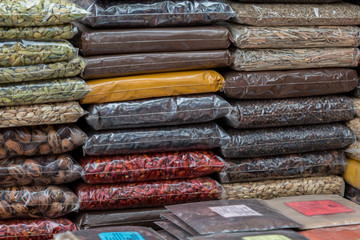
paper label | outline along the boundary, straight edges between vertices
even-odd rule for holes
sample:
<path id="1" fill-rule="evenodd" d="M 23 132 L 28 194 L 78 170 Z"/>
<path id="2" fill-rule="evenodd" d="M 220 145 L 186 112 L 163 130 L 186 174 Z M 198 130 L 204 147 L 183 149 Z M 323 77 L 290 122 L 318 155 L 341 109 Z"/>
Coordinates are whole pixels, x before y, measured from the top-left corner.
<path id="1" fill-rule="evenodd" d="M 242 240 L 291 240 L 291 239 L 285 236 L 281 235 L 260 235 L 258 236 L 252 236 L 246 237 L 242 237 Z"/>
<path id="2" fill-rule="evenodd" d="M 285 204 L 304 215 L 309 216 L 321 215 L 325 215 L 341 213 L 348 213 L 353 212 L 355 211 L 338 203 L 334 201 L 328 200 L 320 200 L 318 201 L 309 201 L 289 202 L 285 203 Z"/>
<path id="3" fill-rule="evenodd" d="M 137 232 L 105 232 L 107 233 L 102 233 L 98 234 L 99 238 L 102 240 L 146 240 Z"/>
<path id="4" fill-rule="evenodd" d="M 210 210 L 216 213 L 225 218 L 239 217 L 254 216 L 261 216 L 263 215 L 257 212 L 245 205 L 232 205 L 230 206 L 225 206 L 213 207 L 209 207 Z"/>

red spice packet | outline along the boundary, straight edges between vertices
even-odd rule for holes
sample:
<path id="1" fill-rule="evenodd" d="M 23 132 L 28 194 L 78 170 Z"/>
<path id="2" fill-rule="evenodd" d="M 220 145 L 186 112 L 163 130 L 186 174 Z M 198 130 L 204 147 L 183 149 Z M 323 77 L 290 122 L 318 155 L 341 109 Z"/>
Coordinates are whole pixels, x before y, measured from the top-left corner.
<path id="1" fill-rule="evenodd" d="M 302 235 L 312 240 L 356 240 L 360 239 L 360 225 L 352 225 L 350 226 L 344 226 L 338 227 L 324 228 L 316 229 L 300 232 Z"/>

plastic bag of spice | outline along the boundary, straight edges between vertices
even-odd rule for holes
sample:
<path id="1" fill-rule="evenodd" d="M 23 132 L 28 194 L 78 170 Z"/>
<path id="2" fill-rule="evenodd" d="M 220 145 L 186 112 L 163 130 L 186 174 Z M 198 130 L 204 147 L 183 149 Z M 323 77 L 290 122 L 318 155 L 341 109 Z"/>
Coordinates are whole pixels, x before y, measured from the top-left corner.
<path id="1" fill-rule="evenodd" d="M 239 199 L 272 199 L 282 197 L 305 195 L 321 195 L 334 194 L 343 196 L 345 187 L 345 184 L 342 178 L 338 176 L 328 176 L 324 177 L 317 177 L 301 178 L 277 180 L 270 180 L 251 182 L 236 183 L 226 184 L 222 184 L 227 194 L 228 200 Z"/>
<path id="2" fill-rule="evenodd" d="M 358 117 L 356 118 L 351 120 L 347 122 L 347 126 L 356 134 L 357 139 L 360 139 L 360 118 Z M 358 108 L 357 111 L 359 111 Z"/>
<path id="3" fill-rule="evenodd" d="M 336 122 L 351 120 L 350 123 L 357 120 L 352 120 L 355 116 L 355 107 L 354 102 L 350 97 L 342 96 L 323 96 L 321 97 L 314 97 L 270 100 L 250 100 L 246 101 L 242 100 L 232 101 L 230 103 L 233 107 L 231 112 L 226 117 L 224 123 L 234 128 L 242 129 L 271 127 L 290 126 L 316 124 Z M 359 130 L 360 132 L 360 120 L 358 120 Z"/>
<path id="4" fill-rule="evenodd" d="M 89 185 L 82 183 L 76 187 L 75 192 L 79 199 L 81 210 L 103 210 L 120 209 L 146 207 L 154 207 L 182 203 L 199 201 L 214 200 L 222 198 L 224 192 L 220 184 L 208 177 L 201 178 L 182 180 L 173 180 L 138 183 L 116 184 Z"/>
<path id="5" fill-rule="evenodd" d="M 345 149 L 346 156 L 350 158 L 355 160 L 360 161 L 360 142 L 357 140 L 356 142 L 347 147 L 346 151 Z"/>
<path id="6" fill-rule="evenodd" d="M 115 28 L 113 27 L 124 28 L 153 27 L 180 26 L 203 25 L 209 25 L 214 22 L 225 21 L 234 16 L 234 12 L 228 4 L 218 0 L 192 0 L 188 1 L 182 0 L 178 1 L 160 0 L 149 0 L 143 1 L 135 0 L 123 0 L 120 2 L 116 0 L 76 0 L 75 2 L 92 13 L 80 21 L 85 24 L 96 28 L 100 27 Z"/>
<path id="7" fill-rule="evenodd" d="M 285 98 L 301 97 L 323 95 L 327 95 L 348 92 L 356 88 L 358 83 L 358 75 L 356 70 L 345 68 L 329 68 L 325 69 L 314 69 L 298 70 L 276 71 L 248 72 L 226 71 L 223 75 L 226 81 L 222 90 L 226 96 L 237 99 L 262 99 Z"/>
<path id="8" fill-rule="evenodd" d="M 165 240 L 177 240 L 177 238 L 166 231 L 164 230 L 158 230 L 157 233 Z"/>
<path id="9" fill-rule="evenodd" d="M 109 55 L 85 57 L 86 65 L 85 70 L 81 73 L 81 77 L 85 79 L 93 79 L 117 77 L 134 75 L 180 71 L 188 70 L 211 69 L 230 66 L 231 62 L 229 50 L 212 50 L 210 51 L 175 52 L 147 53 L 140 53 L 116 55 Z"/>
<path id="10" fill-rule="evenodd" d="M 200 234 L 202 235 L 207 234 L 226 232 L 251 231 L 256 231 L 271 230 L 300 227 L 301 225 L 268 207 L 262 200 L 222 200 L 218 201 L 210 201 L 198 203 L 192 203 L 167 206 L 167 208 L 184 222 Z"/>
<path id="11" fill-rule="evenodd" d="M 239 49 L 233 50 L 231 54 L 233 62 L 231 68 L 237 71 L 255 71 L 278 70 L 288 70 L 297 69 L 318 68 L 345 67 L 357 67 L 359 63 L 360 51 L 356 48 L 305 48 L 303 49 L 267 49 L 245 50 Z"/>
<path id="12" fill-rule="evenodd" d="M 225 165 L 221 158 L 209 151 L 195 151 L 191 152 L 180 152 L 158 153 L 150 153 L 130 155 L 110 156 L 106 157 L 102 156 L 86 156 L 79 161 L 83 169 L 83 178 L 85 182 L 89 184 L 110 183 L 116 183 L 137 182 L 158 180 L 179 179 L 183 179 L 194 178 L 208 175 L 220 171 Z"/>
<path id="13" fill-rule="evenodd" d="M 360 190 L 351 186 L 351 185 L 346 184 L 345 191 L 345 198 L 346 198 L 358 204 L 360 204 Z"/>
<path id="14" fill-rule="evenodd" d="M 224 81 L 223 77 L 217 72 L 210 70 L 206 70 L 202 71 L 189 71 L 169 73 L 165 73 L 146 75 L 135 76 L 116 78 L 103 79 L 88 81 L 87 82 L 92 91 L 84 98 L 80 100 L 82 104 L 88 104 L 114 102 L 140 99 L 171 96 L 185 95 L 201 93 L 217 92 L 221 88 Z"/>
<path id="15" fill-rule="evenodd" d="M 360 98 L 360 86 L 357 86 L 351 93 L 353 97 L 358 98 Z"/>
<path id="16" fill-rule="evenodd" d="M 306 196 L 299 196 L 278 198 L 270 200 L 265 200 L 268 206 L 274 209 L 278 212 L 287 216 L 292 216 L 290 218 L 304 226 L 299 229 L 311 229 L 327 227 L 334 227 L 338 226 L 360 224 L 360 206 L 340 196 L 334 195 L 308 195 Z"/>
<path id="17" fill-rule="evenodd" d="M 18 239 L 41 240 L 45 240 L 52 239 L 53 235 L 69 231 L 77 231 L 77 228 L 74 223 L 69 220 L 65 218 L 58 218 L 56 219 L 18 219 L 4 220 L 0 220 L 0 234 L 2 238 L 6 240 L 13 239 Z"/>
<path id="18" fill-rule="evenodd" d="M 184 222 L 174 214 L 170 212 L 166 213 L 162 213 L 160 217 L 171 222 L 185 231 L 189 234 L 193 236 L 199 235 L 198 234 L 195 230 L 190 227 Z"/>
<path id="19" fill-rule="evenodd" d="M 353 98 L 353 99 L 355 106 L 355 111 L 356 109 L 355 113 L 357 117 L 360 117 L 360 99 L 356 98 Z"/>
<path id="20" fill-rule="evenodd" d="M 61 186 L 48 186 L 37 186 L 0 188 L 0 218 L 4 219 L 13 218 L 23 218 L 27 217 L 36 218 L 41 218 L 45 217 L 54 218 L 59 217 L 78 210 L 79 205 L 77 196 L 68 188 Z"/>
<path id="21" fill-rule="evenodd" d="M 341 26 L 353 26 L 360 25 L 360 7 L 349 3 L 319 4 L 313 4 L 314 2 L 310 4 L 249 4 L 251 3 L 245 4 L 234 1 L 231 2 L 231 6 L 235 12 L 236 17 L 231 20 L 244 25 L 265 26 Z"/>
<path id="22" fill-rule="evenodd" d="M 186 125 L 167 127 L 130 129 L 111 131 L 90 132 L 89 137 L 83 147 L 84 153 L 88 155 L 102 156 L 105 155 L 132 154 L 139 153 L 164 152 L 175 151 L 211 149 L 219 147 L 228 140 L 228 136 L 221 127 L 212 122 L 202 124 Z"/>
<path id="23" fill-rule="evenodd" d="M 337 226 L 329 228 L 325 228 L 315 229 L 299 232 L 301 234 L 309 239 L 314 240 L 358 240 L 360 237 L 360 225 L 352 225 L 350 226 Z"/>
<path id="24" fill-rule="evenodd" d="M 225 142 L 221 147 L 221 152 L 224 157 L 229 158 L 247 158 L 265 156 L 309 152 L 341 149 L 346 147 L 355 142 L 356 138 L 354 133 L 344 125 L 339 123 L 315 125 L 289 127 L 248 130 L 225 129 L 230 136 L 230 140 Z"/>
<path id="25" fill-rule="evenodd" d="M 226 28 L 219 26 L 186 27 L 168 28 L 152 28 L 118 29 L 97 29 L 89 28 L 78 23 L 77 25 L 81 33 L 73 40 L 76 47 L 79 47 L 81 54 L 85 56 L 91 56 L 111 54 L 136 53 L 159 52 L 176 52 L 226 49 L 230 46 L 230 33 Z"/>
<path id="26" fill-rule="evenodd" d="M 234 24 L 227 24 L 225 25 L 230 31 L 236 47 L 243 49 L 270 48 L 274 49 L 291 48 L 330 47 L 358 47 L 360 44 L 360 28 L 355 26 L 312 26 L 308 27 L 304 26 L 269 27 L 246 26 Z"/>
<path id="27" fill-rule="evenodd" d="M 35 104 L 46 103 L 61 102 L 77 100 L 82 98 L 86 96 L 90 91 L 90 89 L 87 85 L 85 81 L 80 78 L 74 77 L 75 78 L 70 78 L 55 80 L 49 80 L 26 82 L 21 83 L 3 84 L 0 85 L 0 106 L 11 106 L 20 105 Z"/>
<path id="28" fill-rule="evenodd" d="M 85 142 L 87 137 L 85 133 L 77 127 L 73 125 L 43 125 L 45 126 L 10 128 L 0 129 L 0 159 L 5 159 L 17 156 L 30 156 L 39 155 L 58 154 L 71 151 L 80 146 Z"/>
<path id="29" fill-rule="evenodd" d="M 181 228 L 176 225 L 173 223 L 169 221 L 163 220 L 164 221 L 159 221 L 155 222 L 155 224 L 163 229 L 169 233 L 173 236 L 174 236 L 178 239 L 187 239 L 192 236 Z"/>
<path id="30" fill-rule="evenodd" d="M 327 151 L 323 152 L 319 152 L 285 155 L 270 157 L 265 157 L 246 159 L 226 159 L 226 166 L 218 175 L 221 183 L 247 182 L 250 181 L 261 181 L 271 179 L 300 178 L 299 177 L 325 176 L 334 175 L 341 175 L 345 172 L 345 168 L 347 164 L 347 160 L 343 151 Z"/>
<path id="31" fill-rule="evenodd" d="M 82 168 L 71 156 L 67 155 L 46 155 L 48 156 L 24 157 L 13 158 L 0 160 L 0 186 L 5 187 L 32 185 L 50 185 L 54 184 L 58 185 L 73 182 L 81 177 Z"/>
<path id="32" fill-rule="evenodd" d="M 202 94 L 200 95 L 195 95 L 168 97 L 131 101 L 119 102 L 104 104 L 91 105 L 85 108 L 89 112 L 85 118 L 88 124 L 95 130 L 120 129 L 174 125 L 207 122 L 223 117 L 231 111 L 231 105 L 220 96 L 213 94 Z"/>
<path id="33" fill-rule="evenodd" d="M 360 162 L 356 160 L 350 159 L 348 159 L 348 164 L 346 168 L 346 170 L 343 176 L 344 180 L 350 185 L 358 189 L 360 189 Z"/>

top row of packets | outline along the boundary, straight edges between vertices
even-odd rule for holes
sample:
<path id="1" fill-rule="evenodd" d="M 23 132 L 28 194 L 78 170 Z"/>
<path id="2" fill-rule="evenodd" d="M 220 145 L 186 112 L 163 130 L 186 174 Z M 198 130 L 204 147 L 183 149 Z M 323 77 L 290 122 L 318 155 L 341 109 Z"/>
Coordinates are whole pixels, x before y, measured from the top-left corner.
<path id="1" fill-rule="evenodd" d="M 98 28 L 115 27 L 123 28 L 150 27 L 205 25 L 228 20 L 241 24 L 259 26 L 309 26 L 314 25 L 318 26 L 325 25 L 360 25 L 360 6 L 331 0 L 271 0 L 275 2 L 298 3 L 313 3 L 311 4 L 299 4 L 295 6 L 291 4 L 273 4 L 241 3 L 245 2 L 260 2 L 260 0 L 240 0 L 234 1 L 229 4 L 220 0 L 125 0 L 121 1 L 115 0 L 23 0 L 12 1 L 8 0 L 0 2 L 0 27 L 24 27 L 47 26 L 67 24 L 74 21 L 79 20 L 85 25 Z M 336 2 L 329 4 L 313 4 L 325 2 Z"/>

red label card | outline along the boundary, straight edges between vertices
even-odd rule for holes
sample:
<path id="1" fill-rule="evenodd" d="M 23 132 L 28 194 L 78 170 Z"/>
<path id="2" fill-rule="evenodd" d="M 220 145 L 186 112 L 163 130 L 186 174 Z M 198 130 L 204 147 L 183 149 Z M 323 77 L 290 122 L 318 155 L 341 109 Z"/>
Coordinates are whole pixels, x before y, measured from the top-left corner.
<path id="1" fill-rule="evenodd" d="M 324 215 L 340 213 L 346 213 L 353 212 L 355 211 L 338 203 L 330 200 L 320 200 L 318 201 L 308 201 L 290 202 L 284 203 L 287 205 L 297 211 L 307 216 Z"/>

